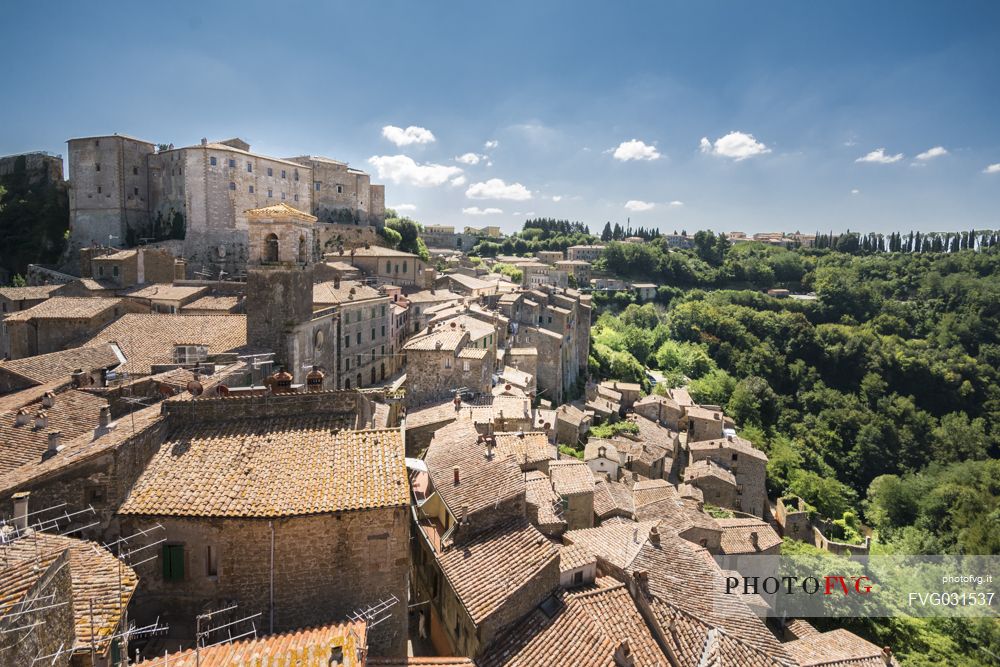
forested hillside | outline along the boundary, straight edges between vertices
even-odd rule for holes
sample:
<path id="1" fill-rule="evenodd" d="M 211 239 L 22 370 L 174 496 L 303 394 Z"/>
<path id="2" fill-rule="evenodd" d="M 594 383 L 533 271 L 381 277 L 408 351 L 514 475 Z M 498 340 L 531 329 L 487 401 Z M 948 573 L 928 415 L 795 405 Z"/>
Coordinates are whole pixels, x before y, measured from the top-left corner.
<path id="1" fill-rule="evenodd" d="M 696 401 L 723 405 L 749 439 L 767 452 L 769 495 L 796 494 L 849 531 L 873 528 L 878 552 L 932 554 L 1000 554 L 1000 257 L 998 249 L 985 244 L 952 252 L 847 253 L 828 250 L 788 250 L 749 244 L 731 247 L 709 234 L 712 243 L 691 251 L 669 252 L 654 245 L 612 244 L 604 266 L 636 276 L 655 274 L 662 284 L 656 304 L 636 305 L 629 293 L 595 297 L 603 308 L 593 330 L 592 373 L 624 379 L 642 379 L 643 365 L 663 371 L 672 385 L 688 384 Z M 874 639 L 909 647 L 906 664 L 931 664 L 954 651 L 974 651 L 968 658 L 949 658 L 949 664 L 991 664 L 978 647 L 1000 645 L 997 622 L 904 621 L 892 618 L 857 628 Z M 780 284 L 815 294 L 815 299 L 773 298 L 760 290 Z M 702 289 L 696 286 L 736 286 L 742 289 Z"/>

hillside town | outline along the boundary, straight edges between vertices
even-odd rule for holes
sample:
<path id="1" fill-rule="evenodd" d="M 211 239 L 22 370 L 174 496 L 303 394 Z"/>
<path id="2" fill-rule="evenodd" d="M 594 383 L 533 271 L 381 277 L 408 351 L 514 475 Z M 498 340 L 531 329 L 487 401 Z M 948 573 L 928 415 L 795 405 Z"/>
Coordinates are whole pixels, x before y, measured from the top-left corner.
<path id="1" fill-rule="evenodd" d="M 346 163 L 323 157 L 268 158 L 238 138 L 175 149 L 118 134 L 69 140 L 70 245 L 60 266 L 31 265 L 25 285 L 0 289 L 0 665 L 260 665 L 697 666 L 701 665 L 868 666 L 897 664 L 891 647 L 877 645 L 843 628 L 819 630 L 806 619 L 768 616 L 764 596 L 726 592 L 726 557 L 780 554 L 787 537 L 835 554 L 866 554 L 871 545 L 839 542 L 827 522 L 798 497 L 768 497 L 767 455 L 720 405 L 698 404 L 684 386 L 666 386 L 652 369 L 644 379 L 597 376 L 590 361 L 597 295 L 624 292 L 637 303 L 652 303 L 662 285 L 601 271 L 602 242 L 521 255 L 469 256 L 477 242 L 504 238 L 499 228 L 423 227 L 427 256 L 390 247 L 383 235 L 386 189 Z M 731 242 L 809 245 L 807 235 L 731 236 Z M 27 163 L 43 177 L 61 178 L 61 159 L 38 155 Z M 679 248 L 694 242 L 685 233 L 668 241 Z"/>

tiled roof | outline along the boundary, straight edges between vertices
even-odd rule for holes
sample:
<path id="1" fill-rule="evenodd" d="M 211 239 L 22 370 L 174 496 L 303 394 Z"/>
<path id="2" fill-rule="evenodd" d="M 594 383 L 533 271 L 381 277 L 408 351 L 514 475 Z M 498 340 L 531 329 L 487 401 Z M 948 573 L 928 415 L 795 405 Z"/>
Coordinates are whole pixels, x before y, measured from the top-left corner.
<path id="1" fill-rule="evenodd" d="M 100 408 L 108 404 L 105 399 L 80 390 L 70 390 L 57 393 L 52 407 L 45 407 L 39 398 L 23 405 L 28 415 L 28 422 L 17 426 L 17 410 L 12 410 L 0 414 L 0 475 L 6 474 L 27 463 L 40 462 L 48 447 L 49 434 L 57 431 L 62 433 L 60 440 L 64 443 L 84 433 L 91 432 L 98 423 Z M 35 428 L 36 415 L 43 411 L 47 416 L 47 425 L 42 428 Z"/>
<path id="2" fill-rule="evenodd" d="M 695 405 L 694 402 L 686 388 L 674 388 L 668 390 L 670 397 L 682 407 L 691 406 Z"/>
<path id="3" fill-rule="evenodd" d="M 624 436 L 618 436 L 613 440 L 616 444 L 619 453 L 625 457 L 627 462 L 629 459 L 641 462 L 646 465 L 651 466 L 661 460 L 671 460 L 672 451 L 644 440 L 636 441 Z M 669 470 L 671 466 L 665 464 L 664 469 Z"/>
<path id="4" fill-rule="evenodd" d="M 635 513 L 635 508 L 633 496 L 631 490 L 623 484 L 616 481 L 602 480 L 595 481 L 594 498 L 594 513 L 600 520 L 615 515 L 622 515 L 632 518 Z"/>
<path id="5" fill-rule="evenodd" d="M 6 287 L 0 287 L 0 296 L 12 301 L 33 300 L 40 300 L 49 298 L 53 291 L 63 287 L 63 285 L 42 285 L 40 286 Z"/>
<path id="6" fill-rule="evenodd" d="M 431 302 L 435 303 L 463 299 L 461 295 L 446 289 L 436 289 L 434 290 L 423 290 L 409 294 L 405 297 L 413 304 L 421 304 Z"/>
<path id="7" fill-rule="evenodd" d="M 555 513 L 554 506 L 561 500 L 552 488 L 551 481 L 543 472 L 533 470 L 525 473 L 525 481 L 526 503 L 533 506 L 537 509 L 537 522 L 540 527 L 554 527 L 565 526 L 565 521 Z"/>
<path id="8" fill-rule="evenodd" d="M 425 459 L 434 488 L 452 513 L 459 515 L 464 510 L 470 514 L 495 505 L 524 493 L 524 482 L 520 469 L 513 459 L 494 454 L 491 459 L 487 458 L 485 443 L 479 441 L 479 435 L 472 420 L 464 418 L 437 430 L 428 448 Z M 459 483 L 455 485 L 453 471 L 456 465 L 459 469 Z"/>
<path id="9" fill-rule="evenodd" d="M 563 404 L 556 410 L 557 418 L 562 421 L 566 421 L 572 424 L 577 425 L 581 424 L 586 418 L 586 414 L 582 410 L 571 404 Z"/>
<path id="10" fill-rule="evenodd" d="M 415 254 L 380 246 L 372 246 L 368 248 L 357 248 L 352 251 L 353 255 L 359 257 L 394 257 L 409 258 L 415 260 L 421 259 Z"/>
<path id="11" fill-rule="evenodd" d="M 132 568 L 120 565 L 118 559 L 108 551 L 92 542 L 40 532 L 35 532 L 0 548 L 6 563 L 35 563 L 37 550 L 44 554 L 58 554 L 68 549 L 73 598 L 73 614 L 75 629 L 74 652 L 90 651 L 92 637 L 99 655 L 107 651 L 110 637 L 118 628 L 121 618 L 121 610 L 127 606 L 138 584 L 138 578 Z"/>
<path id="12" fill-rule="evenodd" d="M 456 420 L 459 417 L 460 411 L 455 409 L 454 402 L 451 399 L 421 407 L 418 409 L 407 411 L 405 419 L 407 429 L 415 429 L 434 424 L 439 424 Z"/>
<path id="13" fill-rule="evenodd" d="M 327 281 L 313 285 L 313 306 L 324 306 L 358 302 L 360 301 L 387 297 L 374 288 L 357 281 L 343 280 L 338 288 L 334 286 L 334 281 Z"/>
<path id="14" fill-rule="evenodd" d="M 105 344 L 85 347 L 75 348 L 14 360 L 0 362 L 0 370 L 12 373 L 36 383 L 42 383 L 67 378 L 78 368 L 89 372 L 102 368 L 117 366 L 120 361 L 112 346 Z"/>
<path id="15" fill-rule="evenodd" d="M 526 387 L 531 383 L 532 375 L 530 374 L 510 366 L 504 366 L 503 370 L 500 375 L 500 377 L 503 381 L 522 387 Z"/>
<path id="16" fill-rule="evenodd" d="M 530 581 L 544 567 L 558 558 L 558 549 L 523 518 L 503 522 L 456 545 L 445 549 L 438 557 L 438 563 L 474 623 L 479 624 L 508 600 L 519 593 L 519 589 Z"/>
<path id="17" fill-rule="evenodd" d="M 560 571 L 565 572 L 579 568 L 587 565 L 596 563 L 596 558 L 594 554 L 584 547 L 579 545 L 563 545 L 559 547 L 560 555 Z"/>
<path id="18" fill-rule="evenodd" d="M 759 519 L 753 518 L 721 518 L 715 520 L 722 530 L 721 541 L 722 552 L 726 554 L 752 554 L 772 548 L 782 543 L 782 539 L 776 532 L 771 525 Z M 757 533 L 757 547 L 753 546 L 752 533 Z"/>
<path id="19" fill-rule="evenodd" d="M 293 630 L 283 633 L 219 644 L 200 649 L 196 655 L 194 648 L 140 663 L 144 667 L 256 667 L 263 665 L 285 665 L 297 667 L 327 667 L 331 664 L 331 652 L 334 647 L 341 647 L 344 657 L 343 667 L 360 667 L 363 663 L 358 656 L 367 646 L 366 624 L 362 621 Z"/>
<path id="20" fill-rule="evenodd" d="M 736 486 L 737 484 L 735 477 L 729 470 L 708 459 L 702 459 L 692 463 L 685 468 L 684 475 L 685 480 L 689 481 L 694 481 L 708 477 L 714 477 L 732 486 Z"/>
<path id="21" fill-rule="evenodd" d="M 89 319 L 99 315 L 121 304 L 123 300 L 116 298 L 90 297 L 52 297 L 30 308 L 10 314 L 5 322 L 28 321 L 35 319 Z"/>
<path id="22" fill-rule="evenodd" d="M 316 222 L 317 218 L 308 213 L 295 208 L 284 202 L 280 202 L 269 206 L 246 210 L 245 214 L 248 219 L 260 219 L 291 218 L 305 222 Z"/>
<path id="23" fill-rule="evenodd" d="M 633 485 L 632 490 L 634 495 L 636 508 L 648 504 L 666 498 L 672 498 L 676 496 L 676 490 L 667 480 L 659 479 L 653 480 L 645 480 L 637 482 Z"/>
<path id="24" fill-rule="evenodd" d="M 709 664 L 757 667 L 776 665 L 778 659 L 784 664 L 793 664 L 780 644 L 762 621 L 739 596 L 730 595 L 725 592 L 725 575 L 705 550 L 663 530 L 659 544 L 644 543 L 627 570 L 632 577 L 637 572 L 647 573 L 650 606 L 671 651 L 678 659 L 678 664 L 684 667 L 706 664 L 701 661 L 706 654 L 717 656 Z M 726 637 L 724 646 L 714 647 L 720 634 Z M 670 631 L 672 619 L 676 625 L 676 633 Z"/>
<path id="25" fill-rule="evenodd" d="M 494 287 L 494 283 L 485 281 L 478 278 L 459 273 L 454 273 L 452 274 L 446 274 L 445 277 L 459 284 L 468 289 L 487 289 Z"/>
<path id="26" fill-rule="evenodd" d="M 546 434 L 542 432 L 499 432 L 494 434 L 497 451 L 505 456 L 512 457 L 518 465 L 531 465 L 546 461 L 550 459 L 549 443 Z"/>
<path id="27" fill-rule="evenodd" d="M 656 521 L 640 522 L 624 521 L 626 522 L 606 522 L 595 528 L 582 529 L 570 531 L 564 534 L 563 539 L 566 544 L 574 544 L 586 549 L 591 553 L 618 568 L 626 568 L 634 559 L 645 542 L 651 529 L 656 526 Z"/>
<path id="28" fill-rule="evenodd" d="M 483 359 L 487 357 L 489 353 L 489 350 L 482 348 L 477 348 L 466 346 L 459 351 L 457 356 L 461 359 Z"/>
<path id="29" fill-rule="evenodd" d="M 670 663 L 656 642 L 624 585 L 602 581 L 598 584 L 578 591 L 558 593 L 551 615 L 539 607 L 489 646 L 478 660 L 480 667 L 532 667 L 543 665 L 550 667 L 614 667 L 617 663 L 615 655 L 626 641 L 634 667 L 660 667 Z"/>
<path id="30" fill-rule="evenodd" d="M 549 473 L 555 492 L 561 496 L 589 493 L 594 493 L 594 477 L 589 467 L 583 461 L 575 460 L 552 461 L 549 465 Z"/>
<path id="31" fill-rule="evenodd" d="M 8 613 L 16 613 L 28 607 L 26 596 L 45 575 L 47 570 L 59 559 L 65 549 L 50 545 L 32 552 L 29 558 L 25 550 L 17 548 L 29 544 L 34 545 L 33 541 L 29 543 L 19 539 L 11 545 L 0 546 L 0 555 L 3 565 L 0 569 L 0 620 Z M 36 595 L 45 593 L 39 590 Z M 15 555 L 22 555 L 17 559 Z"/>
<path id="32" fill-rule="evenodd" d="M 462 330 L 440 329 L 430 333 L 416 336 L 410 339 L 404 346 L 404 350 L 416 350 L 420 351 L 443 350 L 453 351 L 457 350 L 468 333 Z"/>
<path id="33" fill-rule="evenodd" d="M 461 657 L 416 657 L 412 656 L 400 658 L 368 657 L 366 664 L 370 667 L 475 667 L 475 663 L 471 658 Z"/>
<path id="34" fill-rule="evenodd" d="M 477 341 L 496 333 L 496 328 L 491 324 L 466 314 L 462 314 L 451 318 L 441 320 L 436 324 L 436 328 L 456 330 L 465 330 L 469 332 L 471 340 Z"/>
<path id="35" fill-rule="evenodd" d="M 720 531 L 719 526 L 713 518 L 681 499 L 674 486 L 670 486 L 666 496 L 658 500 L 640 505 L 637 502 L 636 516 L 641 520 L 659 521 L 679 532 L 683 532 L 691 528 L 698 528 L 711 531 Z"/>
<path id="36" fill-rule="evenodd" d="M 121 250 L 105 255 L 103 255 L 92 258 L 92 261 L 103 261 L 101 260 L 118 261 L 128 259 L 134 257 L 138 251 L 134 249 L 124 249 L 126 250 Z"/>
<path id="37" fill-rule="evenodd" d="M 835 666 L 840 667 L 884 667 L 883 651 L 876 645 L 843 628 L 839 628 L 831 631 L 810 635 L 784 644 L 785 650 L 803 667 Z"/>
<path id="38" fill-rule="evenodd" d="M 0 495 L 5 496 L 32 482 L 51 474 L 55 474 L 69 466 L 90 460 L 121 445 L 134 435 L 139 435 L 162 421 L 160 405 L 153 405 L 121 418 L 113 429 L 98 431 L 96 419 L 89 424 L 90 428 L 73 438 L 63 437 L 64 447 L 56 454 L 43 460 L 38 456 L 19 466 L 0 475 Z"/>
<path id="39" fill-rule="evenodd" d="M 183 306 L 181 310 L 183 314 L 188 311 L 201 310 L 225 312 L 230 312 L 239 305 L 242 299 L 236 296 L 203 296 Z"/>
<path id="40" fill-rule="evenodd" d="M 658 423 L 638 414 L 629 414 L 628 419 L 637 425 L 639 429 L 638 437 L 645 442 L 649 444 L 665 450 L 668 456 L 672 456 L 674 449 L 674 443 L 678 438 L 678 433 L 663 426 Z"/>
<path id="41" fill-rule="evenodd" d="M 158 450 L 119 510 L 119 514 L 144 515 L 241 517 L 278 517 L 408 505 L 408 495 L 403 444 L 398 430 L 338 430 L 344 425 L 341 416 L 317 415 L 195 423 L 182 427 Z"/>
<path id="42" fill-rule="evenodd" d="M 125 314 L 89 340 L 87 346 L 116 341 L 128 361 L 119 369 L 134 374 L 150 374 L 152 364 L 172 364 L 174 357 L 174 346 L 179 343 L 207 345 L 209 355 L 235 350 L 247 344 L 246 315 L 179 315 L 157 314 Z"/>
<path id="43" fill-rule="evenodd" d="M 765 453 L 753 446 L 751 442 L 738 436 L 731 436 L 731 437 L 701 441 L 689 442 L 688 445 L 689 450 L 696 451 L 709 451 L 719 449 L 732 449 L 760 460 L 766 462 L 768 459 Z"/>
<path id="44" fill-rule="evenodd" d="M 130 297 L 164 301 L 178 301 L 208 292 L 208 288 L 204 286 L 194 286 L 174 285 L 170 283 L 148 285 L 132 291 L 126 295 Z"/>

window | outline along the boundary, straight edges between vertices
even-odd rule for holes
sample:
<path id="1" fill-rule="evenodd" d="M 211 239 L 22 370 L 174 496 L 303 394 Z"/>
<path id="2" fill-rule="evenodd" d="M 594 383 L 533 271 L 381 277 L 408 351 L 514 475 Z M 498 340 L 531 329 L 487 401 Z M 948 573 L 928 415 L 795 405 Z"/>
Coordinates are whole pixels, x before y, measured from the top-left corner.
<path id="1" fill-rule="evenodd" d="M 350 369 L 350 360 L 349 358 L 345 358 L 345 371 L 349 371 Z M 348 382 L 348 387 L 346 388 L 349 388 L 349 379 Z"/>
<path id="2" fill-rule="evenodd" d="M 116 277 L 119 275 L 119 266 L 115 265 L 112 270 L 113 276 Z"/>
<path id="3" fill-rule="evenodd" d="M 255 190 L 253 185 L 249 185 L 248 188 L 248 192 L 251 194 L 253 194 Z"/>
<path id="4" fill-rule="evenodd" d="M 371 369 L 370 377 L 371 375 L 371 382 L 373 385 L 376 381 L 376 370 L 373 366 Z"/>
<path id="5" fill-rule="evenodd" d="M 356 343 L 360 345 L 362 341 L 362 336 L 361 332 L 357 332 L 356 335 Z"/>
<path id="6" fill-rule="evenodd" d="M 382 325 L 381 328 L 381 335 L 384 337 L 386 334 L 386 329 L 385 325 Z"/>
<path id="7" fill-rule="evenodd" d="M 269 198 L 273 198 L 273 191 L 272 189 L 268 189 L 267 192 L 267 197 Z"/>
<path id="8" fill-rule="evenodd" d="M 139 189 L 140 188 L 136 187 L 134 189 L 134 195 L 137 196 L 139 195 Z"/>
<path id="9" fill-rule="evenodd" d="M 287 193 L 283 192 L 281 194 L 281 199 L 284 200 L 286 199 L 286 194 Z"/>
<path id="10" fill-rule="evenodd" d="M 732 461 L 737 461 L 738 459 L 738 453 L 734 453 L 736 452 L 732 453 L 731 458 Z"/>
<path id="11" fill-rule="evenodd" d="M 452 368 L 452 361 L 450 356 L 446 357 L 445 358 L 444 366 L 447 370 Z"/>
<path id="12" fill-rule="evenodd" d="M 404 274 L 407 272 L 407 261 L 405 260 L 403 261 L 402 270 Z"/>
<path id="13" fill-rule="evenodd" d="M 463 363 L 463 371 L 468 372 L 470 369 L 470 364 L 468 360 L 464 360 Z"/>
<path id="14" fill-rule="evenodd" d="M 286 179 L 286 170 L 281 170 L 281 177 L 282 179 Z"/>
<path id="15" fill-rule="evenodd" d="M 337 185 L 337 192 L 338 194 L 342 194 L 343 192 L 343 186 L 341 185 Z"/>
<path id="16" fill-rule="evenodd" d="M 133 175 L 138 175 L 138 167 L 133 166 Z"/>
<path id="17" fill-rule="evenodd" d="M 573 585 L 582 585 L 583 581 L 583 574 L 585 573 L 581 570 L 574 573 L 573 578 Z"/>
<path id="18" fill-rule="evenodd" d="M 300 195 L 296 194 L 294 196 L 294 201 L 298 202 L 299 200 L 299 196 Z"/>
<path id="19" fill-rule="evenodd" d="M 381 307 L 381 316 L 383 316 L 383 318 L 386 314 L 386 305 L 383 304 Z M 384 331 L 383 334 L 384 336 Z"/>
<path id="20" fill-rule="evenodd" d="M 100 276 L 104 276 L 104 267 L 103 265 L 98 267 L 98 272 Z"/>
<path id="21" fill-rule="evenodd" d="M 236 166 L 236 161 L 235 159 L 232 159 L 228 160 L 228 166 L 231 168 L 235 168 Z"/>
<path id="22" fill-rule="evenodd" d="M 263 261 L 268 262 L 279 262 L 279 247 L 277 235 L 272 233 L 266 237 L 265 242 L 264 254 Z"/>
<path id="23" fill-rule="evenodd" d="M 212 545 L 206 545 L 206 576 L 211 577 L 218 577 L 218 553 L 216 548 Z"/>
<path id="24" fill-rule="evenodd" d="M 97 173 L 101 171 L 101 167 L 100 163 L 96 163 L 95 165 Z"/>
<path id="25" fill-rule="evenodd" d="M 345 348 L 349 348 L 350 346 L 350 336 L 349 334 L 344 336 L 344 346 Z"/>
<path id="26" fill-rule="evenodd" d="M 272 175 L 273 177 L 273 168 L 268 167 L 267 170 L 267 176 L 271 177 Z"/>
<path id="27" fill-rule="evenodd" d="M 213 166 L 217 166 L 217 158 L 215 157 L 210 157 L 210 165 Z"/>
<path id="28" fill-rule="evenodd" d="M 248 162 L 247 161 L 247 165 L 246 165 L 248 174 L 253 172 L 253 168 L 252 163 Z"/>
<path id="29" fill-rule="evenodd" d="M 321 183 L 320 181 L 316 181 L 314 184 L 315 189 L 317 192 L 320 191 L 321 187 Z"/>
<path id="30" fill-rule="evenodd" d="M 183 545 L 177 544 L 165 544 L 162 551 L 163 573 L 163 577 L 164 581 L 182 581 L 184 578 L 184 550 Z"/>
<path id="31" fill-rule="evenodd" d="M 100 194 L 102 193 L 102 188 L 103 187 L 99 186 L 97 188 L 97 193 Z"/>
<path id="32" fill-rule="evenodd" d="M 95 140 L 95 147 L 99 147 L 100 146 L 100 142 L 99 140 Z"/>
<path id="33" fill-rule="evenodd" d="M 362 376 L 359 372 L 356 377 L 356 384 L 359 389 L 362 385 Z"/>
<path id="34" fill-rule="evenodd" d="M 293 173 L 293 180 L 298 181 L 299 179 L 299 174 L 296 168 Z"/>
<path id="35" fill-rule="evenodd" d="M 347 390 L 351 389 L 351 384 L 350 379 L 345 379 L 344 384 L 344 389 Z"/>
<path id="36" fill-rule="evenodd" d="M 235 182 L 230 182 L 229 185 L 229 190 L 234 191 L 236 190 L 236 186 Z"/>
<path id="37" fill-rule="evenodd" d="M 391 273 L 391 262 L 387 260 L 386 263 L 386 271 L 387 273 Z"/>

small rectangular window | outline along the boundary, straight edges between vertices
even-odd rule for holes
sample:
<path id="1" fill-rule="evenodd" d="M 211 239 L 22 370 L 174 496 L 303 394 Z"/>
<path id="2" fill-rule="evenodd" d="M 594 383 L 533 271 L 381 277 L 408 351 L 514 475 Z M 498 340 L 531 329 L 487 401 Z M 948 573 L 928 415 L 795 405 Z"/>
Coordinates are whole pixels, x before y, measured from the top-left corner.
<path id="1" fill-rule="evenodd" d="M 213 166 L 217 166 L 217 158 L 215 157 L 210 157 L 210 165 Z"/>
<path id="2" fill-rule="evenodd" d="M 218 555 L 216 547 L 212 545 L 206 545 L 206 576 L 211 577 L 218 577 Z"/>
<path id="3" fill-rule="evenodd" d="M 321 190 L 321 183 L 320 181 L 316 181 L 314 184 L 315 189 L 317 192 Z"/>
<path id="4" fill-rule="evenodd" d="M 247 166 L 247 171 L 248 173 L 252 173 L 253 172 L 253 168 L 252 163 L 248 162 L 246 166 Z"/>
<path id="5" fill-rule="evenodd" d="M 286 178 L 286 170 L 281 170 L 281 178 L 284 179 Z"/>
<path id="6" fill-rule="evenodd" d="M 351 339 L 350 335 L 349 334 L 344 336 L 344 346 L 345 348 L 349 348 Z"/>
<path id="7" fill-rule="evenodd" d="M 102 188 L 103 187 L 99 186 L 97 188 L 97 193 L 100 194 L 102 193 Z"/>
<path id="8" fill-rule="evenodd" d="M 343 186 L 341 185 L 337 185 L 337 192 L 338 194 L 342 194 L 343 192 Z"/>
<path id="9" fill-rule="evenodd" d="M 463 370 L 467 373 L 470 369 L 470 365 L 469 361 L 465 360 L 464 362 L 463 360 Z"/>
<path id="10" fill-rule="evenodd" d="M 273 191 L 272 189 L 268 189 L 267 192 L 267 197 L 269 198 L 273 198 Z"/>
<path id="11" fill-rule="evenodd" d="M 133 175 L 138 175 L 139 172 L 137 167 L 134 166 L 133 169 Z"/>
<path id="12" fill-rule="evenodd" d="M 229 167 L 231 168 L 235 168 L 236 166 L 236 160 L 234 159 L 230 159 L 228 162 Z"/>
<path id="13" fill-rule="evenodd" d="M 251 194 L 253 194 L 255 190 L 253 185 L 249 185 L 248 188 L 248 192 Z"/>
<path id="14" fill-rule="evenodd" d="M 101 171 L 101 167 L 100 163 L 96 163 L 95 165 L 97 173 Z"/>
<path id="15" fill-rule="evenodd" d="M 297 170 L 296 169 L 293 173 L 294 180 L 297 181 L 299 180 L 299 174 Z"/>
<path id="16" fill-rule="evenodd" d="M 299 196 L 300 195 L 296 194 L 294 196 L 294 201 L 298 202 L 299 200 Z"/>
<path id="17" fill-rule="evenodd" d="M 357 344 L 361 344 L 362 342 L 362 336 L 361 332 L 357 332 L 356 334 L 356 338 Z"/>
<path id="18" fill-rule="evenodd" d="M 268 167 L 267 170 L 267 176 L 271 177 L 272 175 L 273 177 L 273 168 Z"/>
<path id="19" fill-rule="evenodd" d="M 134 189 L 134 195 L 137 196 L 139 195 L 139 189 L 140 188 L 136 187 Z"/>
<path id="20" fill-rule="evenodd" d="M 581 585 L 583 582 L 583 570 L 574 573 L 573 578 L 573 585 Z"/>
<path id="21" fill-rule="evenodd" d="M 373 327 L 371 330 L 371 340 L 374 341 L 376 337 L 376 331 Z"/>
<path id="22" fill-rule="evenodd" d="M 235 191 L 236 190 L 236 186 L 235 182 L 230 182 L 229 184 L 229 188 L 231 191 Z"/>
<path id="23" fill-rule="evenodd" d="M 282 192 L 281 195 L 281 199 L 284 200 L 286 199 L 286 193 Z"/>
<path id="24" fill-rule="evenodd" d="M 162 552 L 163 576 L 164 581 L 182 581 L 184 578 L 184 550 L 183 545 L 175 544 L 164 544 Z"/>

